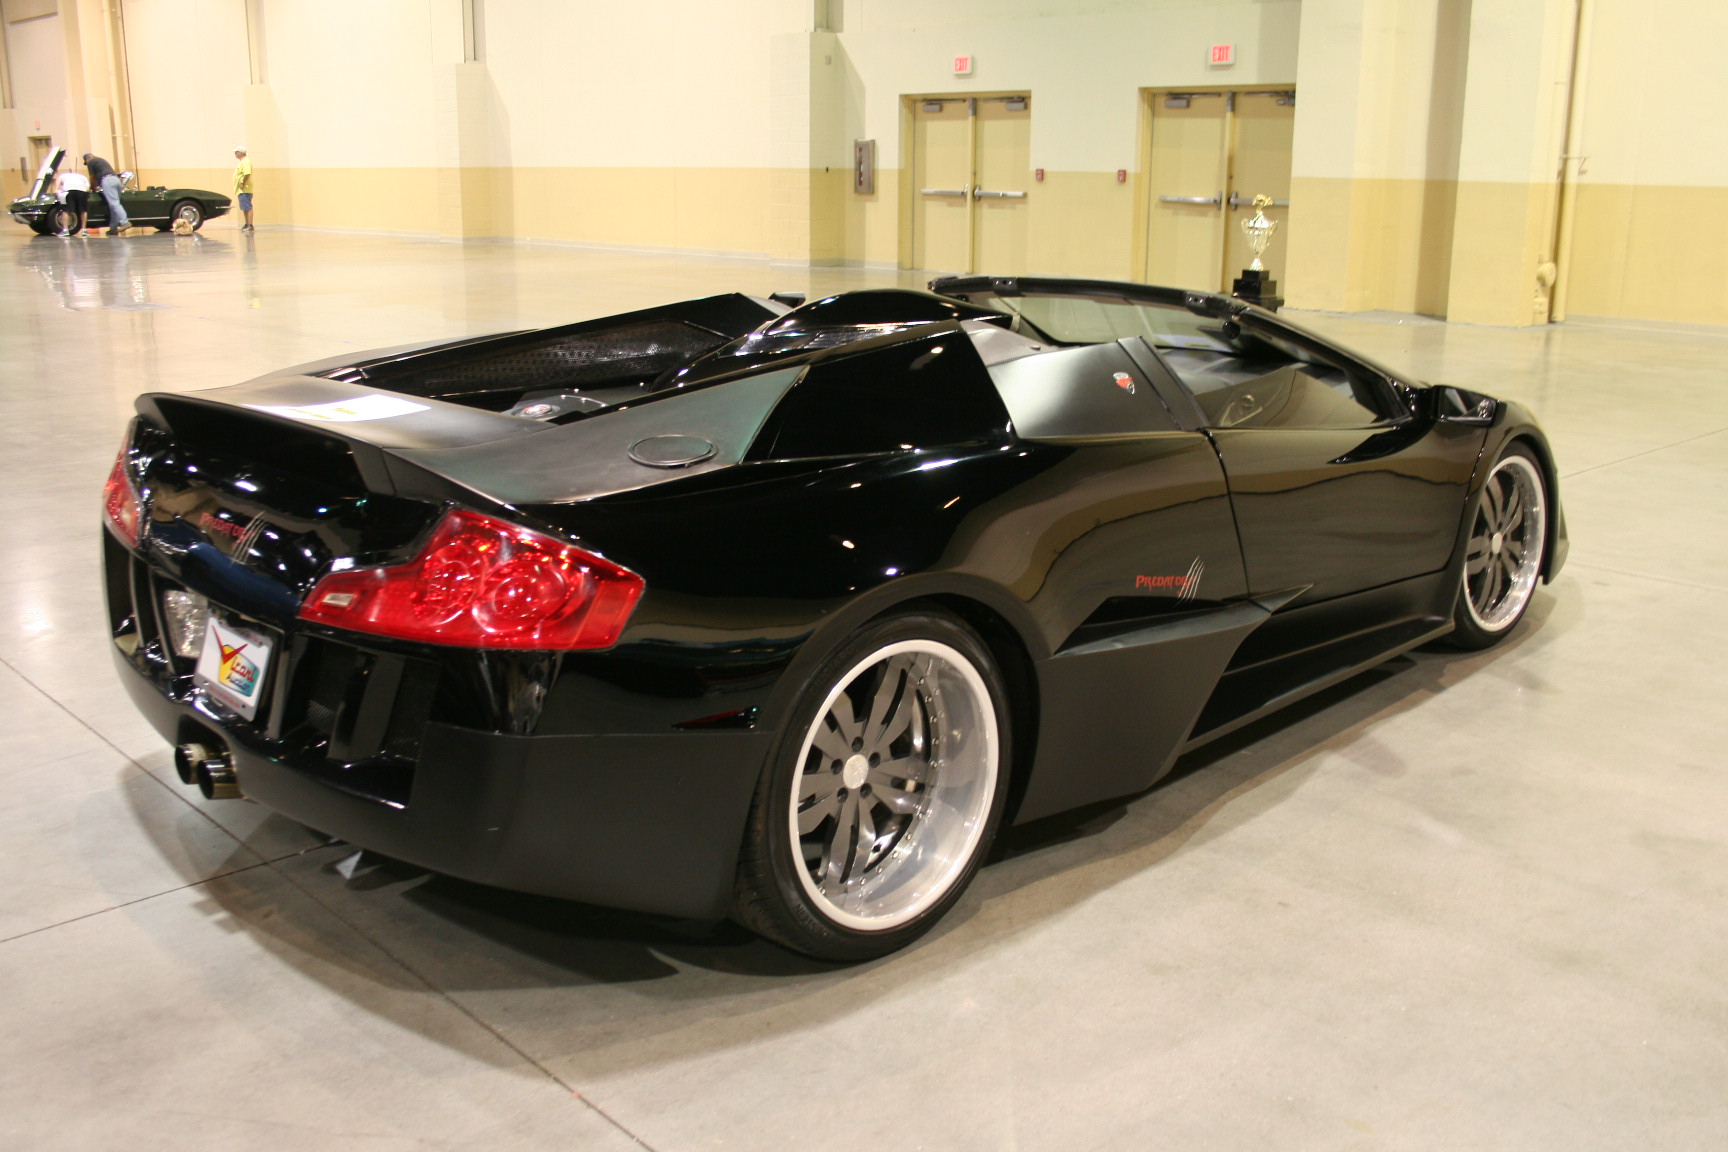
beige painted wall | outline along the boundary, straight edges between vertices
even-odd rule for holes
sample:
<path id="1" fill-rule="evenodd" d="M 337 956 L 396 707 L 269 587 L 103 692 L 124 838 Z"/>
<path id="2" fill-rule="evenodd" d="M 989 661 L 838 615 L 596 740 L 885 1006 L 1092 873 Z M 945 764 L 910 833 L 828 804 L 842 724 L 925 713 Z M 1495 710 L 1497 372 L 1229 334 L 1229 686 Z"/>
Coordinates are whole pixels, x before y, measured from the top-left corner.
<path id="1" fill-rule="evenodd" d="M 1114 170 L 1136 167 L 1139 90 L 1149 85 L 1290 83 L 1295 71 L 1297 0 L 1164 0 L 915 4 L 891 0 L 849 0 L 838 31 L 815 32 L 810 0 L 651 0 L 627 6 L 540 2 L 483 3 L 482 60 L 463 64 L 459 0 L 256 0 L 264 83 L 249 84 L 245 4 L 231 0 L 187 0 L 191 14 L 151 0 L 125 0 L 136 103 L 151 110 L 139 142 L 149 180 L 202 170 L 222 189 L 231 148 L 245 141 L 257 167 L 260 221 L 463 236 L 508 236 L 610 245 L 752 253 L 825 262 L 894 263 L 900 246 L 900 107 L 902 94 L 1021 87 L 1034 92 L 1033 163 L 1050 173 L 1030 202 L 1032 259 L 1038 271 L 1130 276 L 1135 185 L 1115 183 Z M 880 165 L 875 195 L 850 191 L 851 141 L 876 138 Z M 1238 63 L 1228 70 L 1207 67 L 1205 47 L 1220 40 L 1237 45 Z M 977 73 L 957 81 L 948 67 L 953 53 L 974 54 Z M 200 115 L 170 116 L 174 107 L 206 109 Z M 183 68 L 188 48 L 206 67 Z"/>
<path id="2" fill-rule="evenodd" d="M 1501 325 L 1532 321 L 1541 266 L 1554 257 L 1555 197 L 1574 0 L 846 0 L 834 30 L 816 31 L 813 0 L 646 0 L 623 6 L 552 0 L 482 0 L 481 60 L 465 62 L 459 0 L 122 0 L 139 172 L 147 182 L 228 188 L 232 148 L 247 143 L 258 169 L 259 223 L 758 254 L 798 260 L 894 263 L 900 253 L 904 195 L 903 96 L 1025 89 L 1034 97 L 1030 164 L 1048 172 L 1027 202 L 1033 270 L 1126 278 L 1134 269 L 1141 89 L 1295 84 L 1299 94 L 1285 293 L 1297 307 L 1412 310 Z M 1591 0 L 1596 16 L 1589 44 L 1569 299 L 1571 313 L 1728 324 L 1717 219 L 1728 206 L 1728 73 L 1716 59 L 1728 36 L 1728 5 L 1719 0 Z M 57 76 L 68 84 L 58 138 L 105 117 L 97 0 L 62 0 L 61 15 L 6 28 L 14 48 L 66 23 Z M 877 192 L 863 197 L 849 188 L 851 142 L 878 141 Z M 0 109 L 0 130 L 20 147 L 34 112 Z M 1203 50 L 1218 41 L 1237 45 L 1235 68 L 1209 69 Z M 33 51 L 25 87 L 43 87 L 31 70 L 56 64 L 51 46 Z M 963 52 L 977 61 L 972 77 L 953 78 L 948 61 Z"/>
<path id="3" fill-rule="evenodd" d="M 1345 311 L 1380 309 L 1445 314 L 1448 300 L 1467 54 L 1468 9 L 1454 0 L 1306 0 L 1302 15 L 1285 296 L 1293 307 Z"/>
<path id="4" fill-rule="evenodd" d="M 1568 303 L 1571 315 L 1637 318 L 1728 326 L 1728 235 L 1712 222 L 1728 217 L 1728 124 L 1719 111 L 1728 103 L 1728 75 L 1720 56 L 1728 40 L 1728 5 L 1716 0 L 1595 0 L 1583 107 L 1582 162 Z"/>

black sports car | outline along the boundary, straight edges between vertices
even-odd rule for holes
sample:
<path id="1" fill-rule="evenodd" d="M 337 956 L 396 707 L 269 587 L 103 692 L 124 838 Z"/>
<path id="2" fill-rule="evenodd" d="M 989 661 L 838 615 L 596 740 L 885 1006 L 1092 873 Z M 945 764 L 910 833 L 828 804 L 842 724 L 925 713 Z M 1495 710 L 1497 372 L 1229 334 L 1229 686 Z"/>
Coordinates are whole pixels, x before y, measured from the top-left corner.
<path id="1" fill-rule="evenodd" d="M 231 205 L 230 197 L 206 190 L 157 186 L 141 189 L 131 186 L 131 173 L 120 174 L 128 181 L 119 198 L 132 227 L 152 227 L 166 232 L 179 220 L 195 230 L 206 220 L 227 214 Z M 66 157 L 65 149 L 58 149 L 42 163 L 30 193 L 11 202 L 8 210 L 13 219 L 43 236 L 63 232 L 74 234 L 81 230 L 72 209 L 58 201 L 53 186 L 54 176 Z M 92 188 L 88 196 L 87 223 L 91 231 L 109 225 L 108 204 L 99 189 Z"/>
<path id="2" fill-rule="evenodd" d="M 1484 648 L 1507 635 L 1567 551 L 1549 447 L 1528 413 L 1514 403 L 1407 379 L 1237 299 L 1125 283 L 970 277 L 933 281 L 930 292 L 868 289 L 803 304 L 731 294 L 588 322 L 319 362 L 212 392 L 144 395 L 106 489 L 106 580 L 116 655 L 133 698 L 176 747 L 180 775 L 213 797 L 245 795 L 339 838 L 428 868 L 501 886 L 663 914 L 726 917 L 819 958 L 862 959 L 905 945 L 955 904 L 1001 827 L 1148 788 L 1183 752 L 1426 641 Z"/>

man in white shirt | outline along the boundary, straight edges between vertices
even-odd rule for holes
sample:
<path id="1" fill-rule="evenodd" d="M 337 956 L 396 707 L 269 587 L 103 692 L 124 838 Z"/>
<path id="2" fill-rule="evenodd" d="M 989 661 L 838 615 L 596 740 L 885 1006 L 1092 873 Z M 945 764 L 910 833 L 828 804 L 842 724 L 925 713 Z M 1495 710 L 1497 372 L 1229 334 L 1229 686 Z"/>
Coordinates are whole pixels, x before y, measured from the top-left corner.
<path id="1" fill-rule="evenodd" d="M 59 229 L 58 236 L 65 237 L 83 232 L 87 224 L 88 198 L 91 188 L 88 177 L 74 169 L 59 172 L 56 184 L 57 199 L 72 212 L 76 226 Z"/>

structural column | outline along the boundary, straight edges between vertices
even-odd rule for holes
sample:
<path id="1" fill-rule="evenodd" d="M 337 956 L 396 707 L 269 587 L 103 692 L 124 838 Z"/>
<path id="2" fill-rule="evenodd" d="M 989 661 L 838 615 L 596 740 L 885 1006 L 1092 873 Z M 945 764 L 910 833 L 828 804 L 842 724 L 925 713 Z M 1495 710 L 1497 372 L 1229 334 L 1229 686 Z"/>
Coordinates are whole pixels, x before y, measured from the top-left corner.
<path id="1" fill-rule="evenodd" d="M 1575 0 L 1525 0 L 1519 3 L 1477 1 L 1472 10 L 1446 319 L 1514 327 L 1549 321 L 1549 290 L 1554 280 L 1553 248 L 1575 16 Z"/>
<path id="2" fill-rule="evenodd" d="M 1464 0 L 1303 0 L 1299 46 L 1286 295 L 1291 307 L 1346 311 L 1381 309 L 1444 314 L 1453 246 L 1453 206 L 1470 5 Z"/>

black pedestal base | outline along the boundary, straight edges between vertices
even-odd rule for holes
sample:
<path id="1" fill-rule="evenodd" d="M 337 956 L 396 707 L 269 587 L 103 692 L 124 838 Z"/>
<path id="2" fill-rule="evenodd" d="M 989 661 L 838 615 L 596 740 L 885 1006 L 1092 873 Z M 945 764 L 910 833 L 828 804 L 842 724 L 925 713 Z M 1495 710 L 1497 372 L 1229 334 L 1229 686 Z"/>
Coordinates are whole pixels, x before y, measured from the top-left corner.
<path id="1" fill-rule="evenodd" d="M 1284 302 L 1283 298 L 1276 294 L 1277 285 L 1276 281 L 1269 279 L 1267 271 L 1248 269 L 1233 281 L 1232 296 L 1275 312 Z"/>

